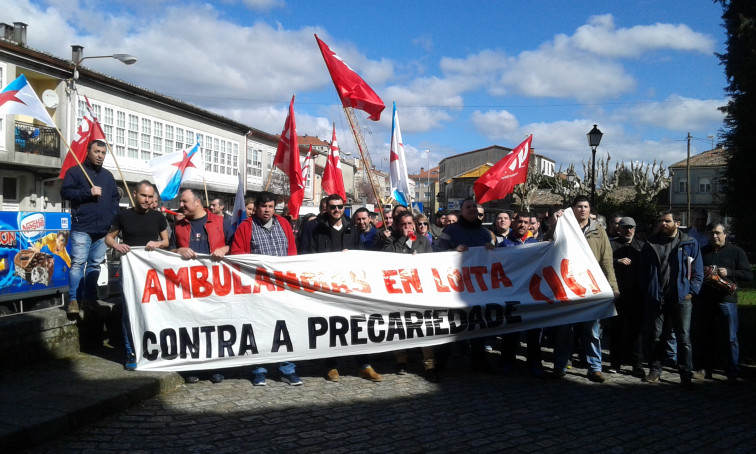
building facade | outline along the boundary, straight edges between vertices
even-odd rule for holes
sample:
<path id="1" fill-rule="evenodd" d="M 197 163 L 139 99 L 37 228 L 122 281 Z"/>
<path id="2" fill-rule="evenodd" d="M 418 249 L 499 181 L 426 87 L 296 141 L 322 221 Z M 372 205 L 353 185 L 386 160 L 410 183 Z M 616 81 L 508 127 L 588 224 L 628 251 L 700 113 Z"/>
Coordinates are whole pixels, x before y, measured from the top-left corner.
<path id="1" fill-rule="evenodd" d="M 688 181 L 687 158 L 673 164 L 668 168 L 672 179 L 669 190 L 669 204 L 672 211 L 680 213 L 683 225 L 690 225 L 688 217 L 688 191 L 690 191 L 690 209 L 703 208 L 707 209 L 709 216 L 707 222 L 722 221 L 729 223 L 728 219 L 723 219 L 719 210 L 722 200 L 722 180 L 726 167 L 726 150 L 722 148 L 715 148 L 690 157 L 690 182 Z"/>

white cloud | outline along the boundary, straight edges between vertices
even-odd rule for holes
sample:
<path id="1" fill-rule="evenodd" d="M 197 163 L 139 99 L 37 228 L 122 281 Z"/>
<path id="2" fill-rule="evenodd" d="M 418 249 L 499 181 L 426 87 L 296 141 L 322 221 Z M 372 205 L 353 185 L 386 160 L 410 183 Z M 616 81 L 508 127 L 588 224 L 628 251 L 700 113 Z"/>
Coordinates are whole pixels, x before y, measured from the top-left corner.
<path id="1" fill-rule="evenodd" d="M 517 131 L 519 127 L 519 123 L 515 116 L 506 110 L 498 111 L 490 110 L 486 112 L 481 112 L 477 110 L 471 115 L 471 120 L 476 130 L 482 134 L 491 141 L 495 141 L 503 138 L 507 139 L 511 137 L 512 132 Z"/>
<path id="2" fill-rule="evenodd" d="M 639 25 L 628 28 L 616 29 L 613 16 L 608 14 L 589 18 L 588 24 L 579 27 L 570 39 L 576 48 L 588 51 L 593 54 L 611 58 L 636 57 L 650 50 L 665 49 L 694 52 L 709 54 L 714 53 L 715 41 L 709 36 L 695 32 L 683 24 L 666 24 L 658 23 L 651 25 Z"/>
<path id="3" fill-rule="evenodd" d="M 727 103 L 724 99 L 711 99 L 705 100 L 688 98 L 676 95 L 671 95 L 665 101 L 640 104 L 631 108 L 621 109 L 615 114 L 615 120 L 628 121 L 650 125 L 678 132 L 710 130 L 713 124 L 721 124 L 725 115 L 717 109 Z"/>
<path id="4" fill-rule="evenodd" d="M 281 8 L 285 6 L 285 0 L 242 0 L 242 2 L 245 6 L 251 10 L 266 11 L 277 8 Z"/>
<path id="5" fill-rule="evenodd" d="M 387 117 L 389 124 L 391 119 L 390 111 L 392 102 L 396 102 L 402 131 L 413 132 L 423 132 L 436 128 L 453 119 L 449 111 L 463 107 L 464 100 L 461 94 L 465 87 L 465 83 L 458 83 L 457 79 L 430 77 L 415 79 L 409 86 L 390 86 L 383 91 L 383 99 L 387 106 Z"/>

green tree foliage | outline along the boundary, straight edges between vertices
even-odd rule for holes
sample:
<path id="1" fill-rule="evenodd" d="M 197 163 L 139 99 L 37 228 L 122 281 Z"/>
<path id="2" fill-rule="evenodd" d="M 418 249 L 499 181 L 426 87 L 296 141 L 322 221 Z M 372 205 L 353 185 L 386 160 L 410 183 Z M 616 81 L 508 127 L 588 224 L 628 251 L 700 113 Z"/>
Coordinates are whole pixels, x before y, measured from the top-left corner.
<path id="1" fill-rule="evenodd" d="M 726 115 L 723 130 L 724 144 L 729 153 L 729 157 L 724 179 L 725 199 L 723 210 L 726 214 L 733 217 L 733 225 L 737 243 L 747 251 L 752 258 L 756 247 L 756 212 L 751 204 L 754 191 L 753 181 L 756 174 L 756 126 L 756 56 L 756 3 L 752 0 L 716 0 L 723 5 L 723 19 L 727 37 L 725 54 L 718 55 L 724 67 L 728 82 L 725 90 L 731 100 L 722 109 Z"/>

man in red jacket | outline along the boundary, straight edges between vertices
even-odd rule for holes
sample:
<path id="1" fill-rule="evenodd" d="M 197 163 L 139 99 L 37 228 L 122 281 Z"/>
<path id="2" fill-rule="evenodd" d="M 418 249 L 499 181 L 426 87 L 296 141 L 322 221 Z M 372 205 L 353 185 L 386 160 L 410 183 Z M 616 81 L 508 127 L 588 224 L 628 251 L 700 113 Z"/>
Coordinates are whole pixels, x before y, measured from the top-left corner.
<path id="1" fill-rule="evenodd" d="M 183 219 L 176 221 L 169 243 L 169 249 L 178 254 L 185 260 L 197 259 L 197 254 L 209 254 L 213 260 L 219 260 L 228 254 L 231 234 L 224 226 L 223 217 L 206 210 L 203 206 L 202 196 L 200 192 L 192 189 L 185 189 L 180 194 L 180 211 L 185 215 Z M 220 374 L 213 374 L 210 380 L 216 383 L 223 381 L 224 377 Z M 194 375 L 190 375 L 185 378 L 187 383 L 196 383 L 200 379 Z"/>
<path id="2" fill-rule="evenodd" d="M 284 256 L 297 255 L 294 235 L 290 223 L 283 217 L 275 214 L 275 195 L 269 192 L 261 192 L 255 197 L 255 211 L 253 216 L 244 220 L 239 226 L 234 236 L 230 254 L 245 254 L 249 253 L 273 256 Z M 295 364 L 291 362 L 283 362 L 279 366 L 282 381 L 293 386 L 300 386 L 304 382 L 295 374 Z M 267 369 L 259 365 L 253 372 L 253 386 L 265 386 Z"/>

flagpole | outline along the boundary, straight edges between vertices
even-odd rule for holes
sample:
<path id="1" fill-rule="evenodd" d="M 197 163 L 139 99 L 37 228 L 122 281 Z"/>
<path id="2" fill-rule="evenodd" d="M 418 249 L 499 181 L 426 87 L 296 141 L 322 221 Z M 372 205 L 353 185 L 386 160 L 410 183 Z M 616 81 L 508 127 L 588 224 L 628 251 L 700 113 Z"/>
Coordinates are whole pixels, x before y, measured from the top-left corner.
<path id="1" fill-rule="evenodd" d="M 271 168 L 268 174 L 267 181 L 266 179 L 266 184 L 264 190 L 266 193 L 268 190 L 268 189 L 274 168 L 271 165 Z"/>
<path id="2" fill-rule="evenodd" d="M 127 193 L 130 201 L 133 207 L 136 207 L 134 202 L 133 197 L 130 191 L 126 180 L 124 176 L 116 159 L 115 153 L 113 151 L 106 137 L 105 141 L 108 151 L 112 157 L 116 165 L 117 169 Z"/>
<path id="3" fill-rule="evenodd" d="M 57 126 L 55 124 L 55 128 L 61 139 L 66 146 L 69 154 L 73 155 L 78 165 L 82 171 L 84 175 L 92 187 L 96 186 L 95 185 L 83 167 L 83 166 L 77 155 L 75 154 Z"/>
<path id="4" fill-rule="evenodd" d="M 381 209 L 378 211 L 384 224 L 385 222 L 385 218 L 383 212 L 383 204 L 382 200 L 379 196 L 374 183 L 373 178 L 370 172 L 368 162 L 365 156 L 366 145 L 363 147 L 363 139 L 355 124 L 357 120 L 354 116 L 353 108 L 349 107 L 343 107 L 346 116 L 348 120 L 360 153 L 371 187 L 377 202 L 379 203 Z"/>
<path id="5" fill-rule="evenodd" d="M 206 182 L 204 175 L 203 176 L 203 183 L 206 200 L 206 207 L 209 207 L 210 202 L 209 199 L 207 187 Z"/>

